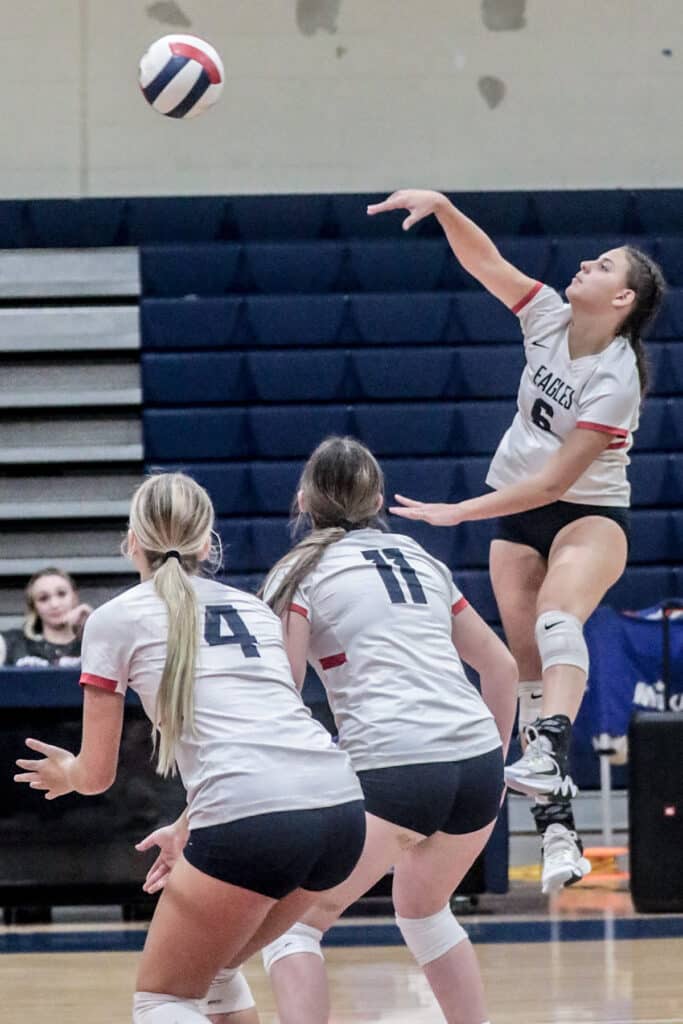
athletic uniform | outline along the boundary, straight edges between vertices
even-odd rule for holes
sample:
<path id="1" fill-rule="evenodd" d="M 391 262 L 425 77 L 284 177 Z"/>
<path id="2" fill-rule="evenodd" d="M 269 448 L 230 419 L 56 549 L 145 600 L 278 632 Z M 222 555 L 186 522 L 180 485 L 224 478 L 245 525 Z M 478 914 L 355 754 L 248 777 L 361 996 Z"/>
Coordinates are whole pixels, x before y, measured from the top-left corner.
<path id="1" fill-rule="evenodd" d="M 496 490 L 537 474 L 575 428 L 593 430 L 609 435 L 610 443 L 558 501 L 529 511 L 500 517 L 497 526 L 497 538 L 532 547 L 547 560 L 554 539 L 563 527 L 580 518 L 597 515 L 614 520 L 622 529 L 628 542 L 630 489 L 626 474 L 629 453 L 638 424 L 641 395 L 636 357 L 627 339 L 619 335 L 602 352 L 574 359 L 570 358 L 568 334 L 572 311 L 552 289 L 538 282 L 512 310 L 519 316 L 524 338 L 526 365 L 519 386 L 516 417 L 501 441 L 490 466 L 486 482 Z M 537 712 L 532 702 L 542 698 L 541 682 L 524 681 L 520 702 L 520 719 L 527 740 L 524 755 L 504 770 L 509 787 L 538 798 L 532 812 L 543 841 L 543 892 L 548 892 L 580 880 L 590 869 L 577 836 L 569 797 L 576 791 L 567 769 L 571 726 L 568 716 L 554 715 L 532 721 Z M 556 664 L 571 665 L 588 673 L 588 656 L 581 622 L 569 613 L 554 610 L 542 613 L 536 621 L 535 636 L 544 670 Z"/>
<path id="2" fill-rule="evenodd" d="M 631 489 L 626 476 L 628 455 L 638 423 L 641 394 L 635 354 L 626 338 L 618 336 L 601 353 L 570 359 L 568 333 L 572 309 L 550 288 L 539 283 L 514 308 L 523 329 L 526 362 L 517 397 L 517 414 L 494 454 L 486 482 L 496 490 L 537 474 L 575 428 L 594 430 L 608 434 L 613 440 L 564 495 L 561 501 L 526 512 L 500 517 L 497 537 L 532 546 L 546 558 L 555 535 L 566 524 L 585 515 L 600 515 L 615 520 L 628 536 L 628 509 Z"/>
<path id="3" fill-rule="evenodd" d="M 192 578 L 199 608 L 201 639 L 195 678 L 193 727 L 187 727 L 176 745 L 176 763 L 187 792 L 190 835 L 185 858 L 205 873 L 278 899 L 299 886 L 317 891 L 342 882 L 354 867 L 364 843 L 362 793 L 347 756 L 334 747 L 327 732 L 311 718 L 294 685 L 278 618 L 258 598 L 212 580 Z M 83 640 L 81 683 L 124 694 L 129 687 L 136 692 L 150 721 L 156 722 L 156 700 L 165 660 L 168 627 L 166 606 L 148 579 L 94 611 L 86 623 Z"/>
<path id="4" fill-rule="evenodd" d="M 368 528 L 349 531 L 345 537 L 326 548 L 321 560 L 297 588 L 289 612 L 305 616 L 311 627 L 309 658 L 323 682 L 338 729 L 339 746 L 348 753 L 360 779 L 368 812 L 426 835 L 438 831 L 465 833 L 481 828 L 496 817 L 502 788 L 502 745 L 493 717 L 469 680 L 451 640 L 452 617 L 468 604 L 453 583 L 449 569 L 408 537 Z M 266 597 L 274 595 L 287 566 L 268 582 Z"/>

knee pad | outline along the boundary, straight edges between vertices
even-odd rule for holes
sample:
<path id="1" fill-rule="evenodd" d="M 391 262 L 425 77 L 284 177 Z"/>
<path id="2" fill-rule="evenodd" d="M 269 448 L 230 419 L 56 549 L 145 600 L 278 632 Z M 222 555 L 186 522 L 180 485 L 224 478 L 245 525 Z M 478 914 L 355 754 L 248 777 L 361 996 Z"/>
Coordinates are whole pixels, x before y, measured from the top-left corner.
<path id="1" fill-rule="evenodd" d="M 218 972 L 211 984 L 206 996 L 199 1004 L 200 1009 L 205 1015 L 231 1013 L 252 1008 L 255 1004 L 249 985 L 240 969 L 224 968 Z"/>
<path id="2" fill-rule="evenodd" d="M 525 729 L 540 717 L 542 713 L 542 698 L 543 694 L 542 681 L 520 681 L 518 685 L 518 730 L 521 737 Z"/>
<path id="3" fill-rule="evenodd" d="M 279 960 L 289 956 L 301 953 L 307 953 L 316 955 L 325 960 L 320 945 L 323 933 L 318 929 L 297 921 L 290 929 L 274 941 L 263 948 L 262 955 L 264 968 L 268 974 L 273 964 Z"/>
<path id="4" fill-rule="evenodd" d="M 543 613 L 538 617 L 535 628 L 535 637 L 544 670 L 556 665 L 568 665 L 576 667 L 588 674 L 589 662 L 588 650 L 584 638 L 582 624 L 576 617 L 566 612 L 550 610 Z"/>
<path id="5" fill-rule="evenodd" d="M 452 914 L 448 904 L 442 910 L 430 916 L 418 919 L 406 918 L 396 915 L 396 921 L 406 944 L 419 966 L 424 966 L 436 959 L 467 938 L 467 934 Z"/>
<path id="6" fill-rule="evenodd" d="M 206 1024 L 206 1017 L 199 1009 L 197 1000 L 184 999 L 161 993 L 136 992 L 133 1001 L 133 1013 L 132 1020 L 133 1024 L 167 1024 L 172 1019 L 175 1024 Z"/>

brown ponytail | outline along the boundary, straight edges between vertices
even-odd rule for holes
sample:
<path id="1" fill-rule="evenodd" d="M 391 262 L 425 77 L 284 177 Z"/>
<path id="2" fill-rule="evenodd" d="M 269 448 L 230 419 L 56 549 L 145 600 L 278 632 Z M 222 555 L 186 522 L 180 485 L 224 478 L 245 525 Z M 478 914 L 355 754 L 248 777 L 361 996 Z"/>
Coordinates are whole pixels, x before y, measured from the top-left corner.
<path id="1" fill-rule="evenodd" d="M 629 313 L 619 328 L 619 333 L 627 338 L 635 354 L 642 396 L 647 392 L 649 377 L 647 359 L 642 339 L 643 332 L 654 319 L 660 307 L 666 291 L 666 283 L 660 267 L 652 258 L 642 251 L 628 244 L 624 249 L 628 262 L 626 286 L 635 292 L 635 300 Z"/>
<path id="2" fill-rule="evenodd" d="M 285 575 L 267 602 L 279 616 L 287 610 L 300 583 L 317 565 L 328 547 L 342 538 L 351 530 L 383 524 L 378 507 L 384 492 L 384 481 L 381 468 L 370 451 L 358 441 L 349 437 L 330 437 L 321 443 L 307 461 L 298 485 L 298 494 L 293 503 L 293 530 L 295 534 L 308 525 L 311 531 L 272 568 L 259 594 L 266 592 L 270 581 L 284 569 Z M 298 496 L 305 511 L 300 510 Z"/>

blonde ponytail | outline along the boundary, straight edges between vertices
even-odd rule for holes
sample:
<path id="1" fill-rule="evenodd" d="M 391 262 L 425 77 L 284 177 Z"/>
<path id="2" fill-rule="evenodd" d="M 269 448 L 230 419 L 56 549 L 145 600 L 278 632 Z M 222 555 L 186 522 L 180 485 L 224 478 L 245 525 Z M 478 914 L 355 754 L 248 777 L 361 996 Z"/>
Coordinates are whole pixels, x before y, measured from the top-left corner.
<path id="1" fill-rule="evenodd" d="M 156 719 L 153 734 L 158 756 L 157 772 L 163 776 L 175 775 L 175 747 L 184 730 L 193 728 L 194 710 L 194 684 L 199 642 L 199 609 L 191 577 L 197 574 L 201 560 L 210 546 L 214 515 L 210 499 L 206 491 L 190 478 L 179 472 L 150 476 L 135 493 L 131 507 L 130 526 L 152 571 L 155 590 L 166 606 L 168 617 L 168 631 L 165 662 L 157 696 Z M 218 551 L 213 557 L 221 560 Z"/>
<path id="2" fill-rule="evenodd" d="M 189 577 L 176 557 L 170 557 L 154 573 L 154 588 L 166 605 L 168 614 L 168 633 L 165 662 L 157 696 L 157 711 L 158 731 L 154 732 L 155 740 L 158 736 L 158 773 L 164 776 L 175 774 L 175 745 L 182 732 L 185 723 L 192 723 L 194 718 L 194 679 L 199 642 L 199 628 L 198 603 Z"/>

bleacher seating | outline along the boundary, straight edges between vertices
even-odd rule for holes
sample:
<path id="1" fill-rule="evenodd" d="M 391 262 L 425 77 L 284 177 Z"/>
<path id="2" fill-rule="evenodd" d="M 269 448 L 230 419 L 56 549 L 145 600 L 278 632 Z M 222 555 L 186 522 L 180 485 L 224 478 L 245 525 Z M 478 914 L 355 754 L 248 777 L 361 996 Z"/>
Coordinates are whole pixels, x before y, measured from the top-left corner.
<path id="1" fill-rule="evenodd" d="M 490 454 L 510 420 L 523 359 L 516 320 L 461 270 L 433 223 L 404 238 L 398 216 L 368 219 L 364 208 L 372 196 L 225 199 L 223 234 L 193 245 L 143 246 L 141 252 L 145 453 L 149 464 L 187 467 L 215 496 L 229 575 L 262 574 L 290 545 L 287 514 L 303 459 L 319 440 L 330 433 L 351 433 L 365 440 L 385 463 L 388 495 L 396 491 L 435 500 L 455 500 L 481 491 Z M 498 236 L 502 253 L 528 273 L 561 288 L 583 258 L 630 240 L 662 261 L 672 288 L 648 344 L 652 381 L 632 459 L 633 539 L 629 570 L 608 597 L 620 606 L 637 607 L 677 591 L 683 515 L 676 507 L 683 482 L 683 370 L 675 348 L 683 334 L 683 264 L 679 238 L 653 236 L 646 228 L 670 232 L 682 194 L 572 192 L 457 197 L 462 208 Z M 402 522 L 399 528 L 412 533 L 458 572 L 464 587 L 488 619 L 498 617 L 486 570 L 491 523 L 470 523 L 450 532 Z"/>
<path id="2" fill-rule="evenodd" d="M 304 457 L 327 433 L 351 433 L 364 439 L 384 461 L 388 491 L 451 501 L 481 491 L 490 455 L 512 414 L 522 358 L 517 321 L 458 266 L 433 218 L 406 235 L 400 229 L 403 213 L 368 219 L 364 208 L 379 195 L 296 195 L 0 202 L 0 247 L 19 249 L 43 246 L 140 246 L 142 369 L 145 459 L 148 466 L 188 468 L 214 495 L 230 576 L 253 585 L 289 542 L 286 517 Z M 683 365 L 677 351 L 683 334 L 683 192 L 670 190 L 462 194 L 454 197 L 461 208 L 493 235 L 505 256 L 532 276 L 561 289 L 582 258 L 629 240 L 662 261 L 671 289 L 648 346 L 653 381 L 632 458 L 633 542 L 629 570 L 607 598 L 619 606 L 642 606 L 681 590 L 683 518 L 679 508 L 683 484 Z M 497 615 L 485 567 L 491 524 L 473 523 L 446 532 L 401 522 L 400 528 L 412 532 L 452 565 L 476 605 L 493 621 Z"/>

